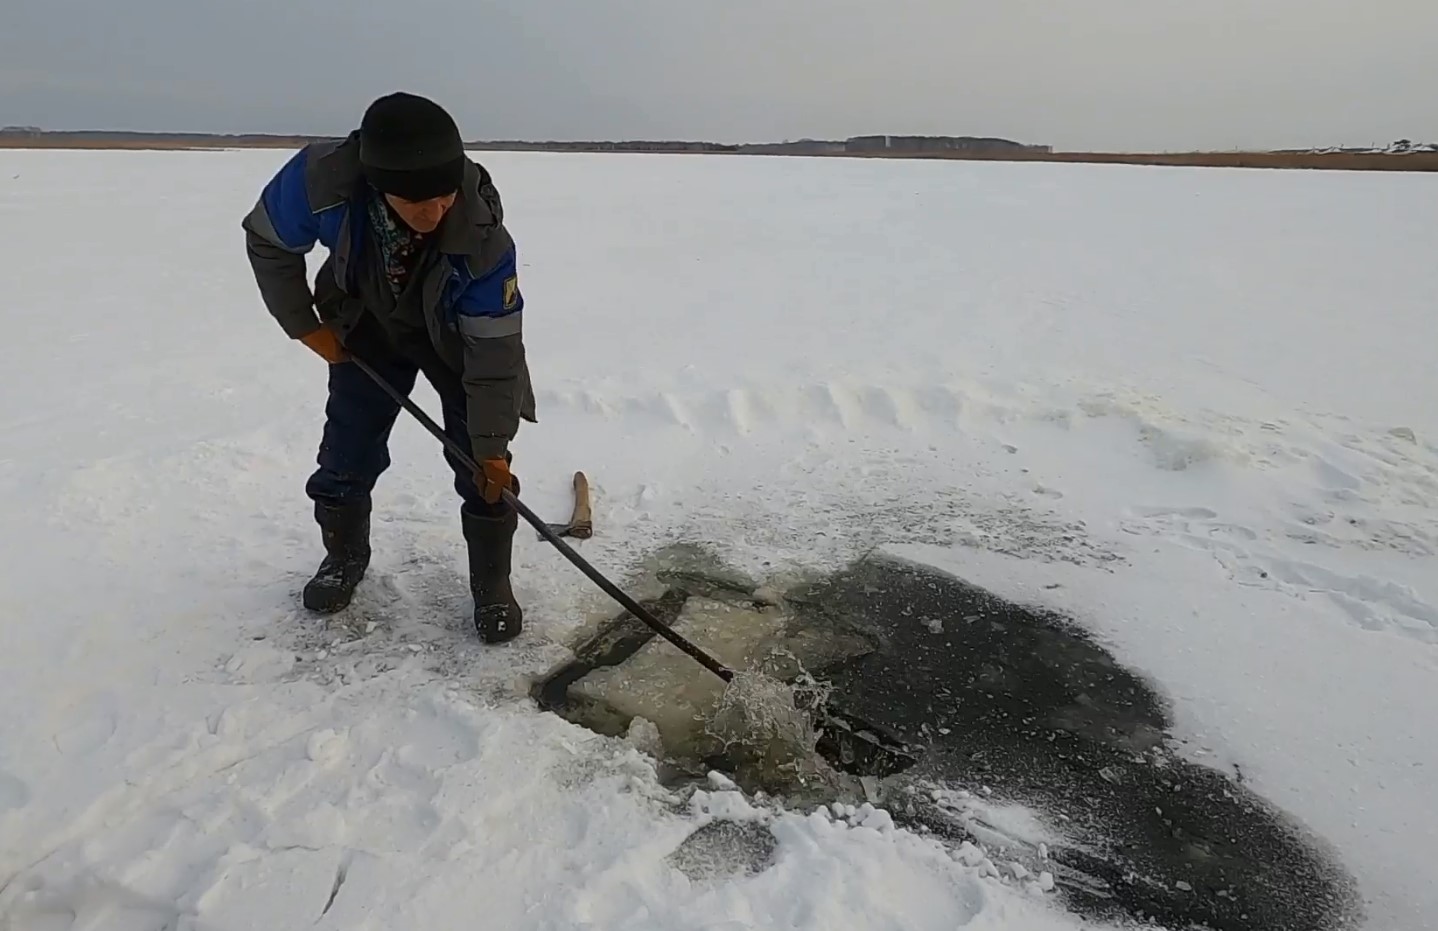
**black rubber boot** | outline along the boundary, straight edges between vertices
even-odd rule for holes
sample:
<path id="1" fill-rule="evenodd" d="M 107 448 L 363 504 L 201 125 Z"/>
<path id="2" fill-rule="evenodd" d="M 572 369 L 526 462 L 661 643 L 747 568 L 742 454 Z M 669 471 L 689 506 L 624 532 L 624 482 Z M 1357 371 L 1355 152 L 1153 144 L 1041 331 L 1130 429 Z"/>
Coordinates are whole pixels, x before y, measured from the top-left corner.
<path id="1" fill-rule="evenodd" d="M 364 577 L 371 555 L 369 536 L 370 526 L 370 504 L 364 503 L 336 507 L 316 502 L 315 516 L 320 528 L 326 554 L 313 578 L 306 585 L 303 592 L 303 603 L 308 610 L 323 614 L 335 613 L 348 605 L 358 584 Z"/>
<path id="2" fill-rule="evenodd" d="M 512 508 L 505 508 L 502 515 L 485 516 L 461 509 L 463 534 L 468 547 L 471 589 L 474 601 L 474 625 L 479 636 L 485 643 L 501 643 L 521 634 L 523 618 L 522 611 L 513 594 L 510 579 L 513 536 L 517 528 L 518 515 Z"/>

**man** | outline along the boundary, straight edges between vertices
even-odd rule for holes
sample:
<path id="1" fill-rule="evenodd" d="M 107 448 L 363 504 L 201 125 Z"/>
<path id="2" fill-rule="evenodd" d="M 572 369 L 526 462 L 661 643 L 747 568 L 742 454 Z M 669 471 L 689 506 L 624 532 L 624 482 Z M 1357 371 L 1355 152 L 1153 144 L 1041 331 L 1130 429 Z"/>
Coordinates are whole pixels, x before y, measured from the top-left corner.
<path id="1" fill-rule="evenodd" d="M 422 372 L 441 399 L 444 430 L 482 466 L 474 475 L 446 451 L 461 503 L 461 527 L 468 549 L 474 625 L 484 642 L 502 642 L 520 634 L 523 616 L 510 584 L 511 550 L 518 515 L 501 498 L 501 488 L 517 491 L 509 448 L 522 419 L 536 421 L 521 328 L 523 300 L 518 287 L 515 244 L 504 226 L 501 199 L 487 170 L 466 157 L 456 123 L 437 103 L 398 92 L 373 101 L 357 129 L 341 141 L 303 146 L 270 180 L 242 224 L 260 295 L 281 329 L 329 363 L 326 417 L 314 472 L 306 484 L 326 554 L 302 595 L 307 609 L 331 613 L 347 606 L 370 561 L 371 490 L 390 463 L 387 440 L 401 407 L 350 359 L 357 355 L 406 396 Z M 305 256 L 318 241 L 329 251 L 310 291 Z"/>

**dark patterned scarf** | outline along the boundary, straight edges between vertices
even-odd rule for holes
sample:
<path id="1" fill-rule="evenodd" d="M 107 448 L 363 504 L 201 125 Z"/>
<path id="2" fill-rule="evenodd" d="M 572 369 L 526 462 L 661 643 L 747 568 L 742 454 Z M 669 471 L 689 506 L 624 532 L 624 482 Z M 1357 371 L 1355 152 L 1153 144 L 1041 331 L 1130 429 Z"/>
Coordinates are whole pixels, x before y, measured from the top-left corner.
<path id="1" fill-rule="evenodd" d="M 397 296 L 402 292 L 410 274 L 414 269 L 425 244 L 425 239 L 401 221 L 386 204 L 383 196 L 377 193 L 369 198 L 368 209 L 369 220 L 379 245 L 381 262 L 385 273 L 385 277 L 393 293 Z"/>

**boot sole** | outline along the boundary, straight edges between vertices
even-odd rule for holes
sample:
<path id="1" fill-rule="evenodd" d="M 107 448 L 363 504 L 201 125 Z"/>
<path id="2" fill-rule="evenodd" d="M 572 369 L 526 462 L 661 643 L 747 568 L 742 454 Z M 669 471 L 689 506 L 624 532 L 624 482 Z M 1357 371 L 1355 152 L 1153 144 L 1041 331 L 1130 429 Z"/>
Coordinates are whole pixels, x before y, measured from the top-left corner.
<path id="1" fill-rule="evenodd" d="M 318 614 L 333 614 L 346 609 L 354 598 L 356 590 L 370 571 L 368 561 L 355 578 L 355 583 L 344 593 L 331 596 L 323 591 L 312 589 L 316 582 L 312 580 L 306 583 L 301 598 L 305 610 Z"/>
<path id="2" fill-rule="evenodd" d="M 339 602 L 317 602 L 306 597 L 303 601 L 304 608 L 312 613 L 324 616 L 335 614 L 349 606 L 353 599 L 347 598 Z"/>
<path id="3" fill-rule="evenodd" d="M 480 640 L 487 644 L 495 644 L 507 642 L 514 639 L 523 633 L 523 617 L 510 621 L 506 620 L 505 630 L 501 631 L 496 631 L 487 624 L 482 624 L 482 608 L 474 619 L 474 627 Z"/>
<path id="4" fill-rule="evenodd" d="M 333 596 L 323 593 L 319 593 L 306 589 L 302 595 L 302 603 L 307 610 L 320 615 L 330 615 L 338 612 L 349 606 L 353 599 L 354 588 L 349 593 Z M 364 581 L 362 576 L 359 581 Z M 355 587 L 358 588 L 358 580 Z"/>

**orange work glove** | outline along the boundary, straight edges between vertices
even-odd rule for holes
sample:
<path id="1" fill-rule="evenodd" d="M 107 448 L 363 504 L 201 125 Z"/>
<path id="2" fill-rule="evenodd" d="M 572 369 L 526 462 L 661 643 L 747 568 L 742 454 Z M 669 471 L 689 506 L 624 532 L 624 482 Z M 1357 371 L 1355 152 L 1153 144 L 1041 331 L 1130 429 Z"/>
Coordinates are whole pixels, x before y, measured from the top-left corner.
<path id="1" fill-rule="evenodd" d="M 480 487 L 483 499 L 488 503 L 493 504 L 501 500 L 503 490 L 512 490 L 514 481 L 508 461 L 503 458 L 486 459 L 480 463 L 481 472 L 475 476 L 476 482 Z"/>
<path id="2" fill-rule="evenodd" d="M 331 364 L 338 364 L 348 360 L 349 356 L 332 328 L 324 324 L 299 339 L 307 347 Z"/>

